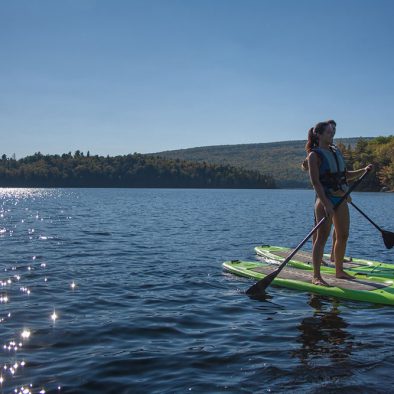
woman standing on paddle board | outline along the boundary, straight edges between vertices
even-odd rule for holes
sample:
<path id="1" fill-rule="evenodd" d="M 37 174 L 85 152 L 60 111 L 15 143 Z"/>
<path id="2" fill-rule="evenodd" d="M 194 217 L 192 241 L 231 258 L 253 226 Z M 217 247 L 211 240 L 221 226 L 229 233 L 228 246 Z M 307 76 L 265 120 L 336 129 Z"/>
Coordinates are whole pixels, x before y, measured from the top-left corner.
<path id="1" fill-rule="evenodd" d="M 334 254 L 336 239 L 335 229 L 334 227 L 332 238 L 332 245 L 330 257 L 330 261 L 333 262 L 335 261 Z M 303 162 L 301 167 L 303 171 L 309 171 L 308 159 L 308 155 Z M 336 124 L 335 120 L 328 120 L 327 122 L 331 125 L 335 136 L 336 128 Z M 317 234 L 315 232 L 312 237 L 312 245 L 315 242 Z M 316 221 L 316 217 L 314 214 L 314 225 L 318 224 L 317 223 Z M 333 144 L 329 146 L 332 146 L 335 150 L 339 149 Z M 351 201 L 351 197 L 349 195 L 348 200 L 349 203 Z M 323 259 L 321 264 L 328 264 L 326 263 L 325 263 Z M 344 261 L 349 261 L 345 259 Z"/>
<path id="2" fill-rule="evenodd" d="M 341 153 L 333 144 L 333 138 L 335 134 L 335 130 L 330 122 L 321 122 L 308 131 L 308 140 L 306 145 L 306 149 L 308 156 L 308 163 L 310 178 L 317 195 L 315 206 L 315 213 L 316 221 L 319 222 L 324 216 L 328 216 L 328 220 L 318 229 L 316 239 L 313 245 L 312 255 L 314 272 L 314 276 L 312 282 L 319 285 L 328 285 L 321 276 L 320 271 L 320 266 L 323 256 L 325 245 L 331 229 L 332 222 L 334 223 L 336 238 L 334 254 L 337 278 L 349 279 L 353 277 L 349 275 L 343 270 L 343 262 L 349 231 L 349 222 L 350 224 L 349 212 L 347 203 L 343 203 L 334 211 L 334 206 L 346 192 L 348 187 L 347 182 L 355 179 L 362 175 L 364 171 L 372 169 L 372 165 L 368 165 L 366 168 L 354 171 L 347 171 L 345 161 Z"/>

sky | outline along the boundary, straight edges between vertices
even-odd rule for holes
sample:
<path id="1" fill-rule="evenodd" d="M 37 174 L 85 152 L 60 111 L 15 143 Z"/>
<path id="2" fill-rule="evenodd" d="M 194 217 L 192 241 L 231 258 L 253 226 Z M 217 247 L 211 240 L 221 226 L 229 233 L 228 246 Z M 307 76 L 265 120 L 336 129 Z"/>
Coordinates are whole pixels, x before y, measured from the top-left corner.
<path id="1" fill-rule="evenodd" d="M 337 137 L 394 135 L 394 2 L 390 0 L 82 0 L 0 0 L 0 153 L 21 157 L 35 153 L 58 154 L 77 150 L 102 155 L 121 155 L 135 152 L 146 153 L 202 146 L 269 142 L 306 139 L 307 130 L 317 122 L 331 118 L 337 120 Z"/>

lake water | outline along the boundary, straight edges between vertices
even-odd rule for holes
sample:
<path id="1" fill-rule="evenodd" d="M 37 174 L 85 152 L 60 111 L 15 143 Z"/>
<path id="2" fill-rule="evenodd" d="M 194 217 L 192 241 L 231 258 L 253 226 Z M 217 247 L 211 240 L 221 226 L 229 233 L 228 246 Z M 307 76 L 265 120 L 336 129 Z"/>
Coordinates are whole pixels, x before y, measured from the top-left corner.
<path id="1" fill-rule="evenodd" d="M 394 344 L 394 308 L 358 302 L 342 301 L 290 290 L 271 287 L 268 292 L 272 298 L 266 302 L 249 299 L 243 292 L 254 282 L 222 272 L 222 262 L 231 259 L 255 259 L 253 248 L 260 243 L 295 247 L 312 227 L 313 192 L 308 190 L 196 190 L 154 189 L 0 189 L 0 301 L 0 383 L 0 392 L 63 393 L 194 393 L 336 392 L 341 389 L 348 393 L 393 392 Z M 353 209 L 348 254 L 394 263 L 394 251 L 385 249 L 380 233 Z M 384 228 L 394 231 L 394 194 L 353 193 L 354 202 Z"/>

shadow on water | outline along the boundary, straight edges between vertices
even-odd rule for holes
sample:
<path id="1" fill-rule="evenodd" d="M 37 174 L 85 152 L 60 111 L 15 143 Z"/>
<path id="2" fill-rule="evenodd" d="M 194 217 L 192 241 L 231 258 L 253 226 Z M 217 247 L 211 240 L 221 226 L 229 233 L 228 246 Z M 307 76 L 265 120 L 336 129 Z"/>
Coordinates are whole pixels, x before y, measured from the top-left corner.
<path id="1" fill-rule="evenodd" d="M 244 293 L 252 300 L 263 302 L 269 302 L 273 297 L 269 295 L 269 294 L 265 292 L 258 294 L 247 294 L 246 291 Z"/>

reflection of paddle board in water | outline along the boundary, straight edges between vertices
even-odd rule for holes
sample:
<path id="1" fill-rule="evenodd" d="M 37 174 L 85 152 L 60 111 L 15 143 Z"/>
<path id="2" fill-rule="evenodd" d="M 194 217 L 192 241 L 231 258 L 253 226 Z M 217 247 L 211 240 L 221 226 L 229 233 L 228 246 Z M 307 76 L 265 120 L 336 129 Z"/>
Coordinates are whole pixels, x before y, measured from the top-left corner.
<path id="1" fill-rule="evenodd" d="M 394 285 L 392 280 L 385 278 L 374 278 L 374 280 L 359 278 L 351 280 L 341 279 L 337 279 L 333 273 L 324 272 L 323 278 L 330 286 L 322 286 L 311 284 L 313 273 L 311 270 L 299 269 L 293 266 L 286 266 L 272 282 L 273 285 L 302 291 L 345 299 L 390 305 L 394 305 Z M 227 271 L 237 275 L 260 280 L 277 269 L 277 266 L 263 262 L 248 262 L 235 260 L 223 263 L 223 268 Z"/>
<path id="2" fill-rule="evenodd" d="M 394 264 L 384 263 L 364 259 L 352 258 L 351 261 L 345 261 L 343 265 L 345 270 L 350 274 L 360 277 L 363 275 L 368 278 L 371 277 L 381 277 L 394 279 Z M 257 255 L 263 258 L 266 262 L 279 264 L 284 261 L 287 256 L 291 253 L 292 249 L 285 247 L 263 245 L 255 247 L 255 251 Z M 302 269 L 311 270 L 313 269 L 312 262 L 312 256 L 311 252 L 298 251 L 295 255 L 289 262 L 288 265 L 294 267 Z M 335 263 L 330 262 L 329 255 L 324 255 L 324 260 L 321 269 L 322 273 L 335 273 Z"/>

